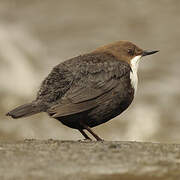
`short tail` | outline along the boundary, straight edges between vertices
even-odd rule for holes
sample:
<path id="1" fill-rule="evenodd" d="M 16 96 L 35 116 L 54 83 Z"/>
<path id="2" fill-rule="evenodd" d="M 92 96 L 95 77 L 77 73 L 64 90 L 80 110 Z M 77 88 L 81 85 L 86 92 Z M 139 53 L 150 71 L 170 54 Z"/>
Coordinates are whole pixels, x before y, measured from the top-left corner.
<path id="1" fill-rule="evenodd" d="M 36 105 L 36 104 L 32 102 L 32 103 L 22 105 L 14 109 L 6 114 L 7 116 L 11 116 L 13 118 L 20 118 L 30 116 L 34 114 L 36 114 L 40 112 L 41 112 L 41 108 Z"/>

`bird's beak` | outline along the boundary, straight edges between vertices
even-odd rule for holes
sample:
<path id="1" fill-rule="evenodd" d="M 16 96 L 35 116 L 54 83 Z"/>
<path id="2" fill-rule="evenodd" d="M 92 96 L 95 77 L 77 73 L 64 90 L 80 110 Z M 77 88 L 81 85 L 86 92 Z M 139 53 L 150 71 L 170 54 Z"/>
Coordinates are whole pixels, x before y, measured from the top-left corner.
<path id="1" fill-rule="evenodd" d="M 159 52 L 158 50 L 152 51 L 145 51 L 147 50 L 143 51 L 142 56 L 145 56 L 153 54 Z"/>

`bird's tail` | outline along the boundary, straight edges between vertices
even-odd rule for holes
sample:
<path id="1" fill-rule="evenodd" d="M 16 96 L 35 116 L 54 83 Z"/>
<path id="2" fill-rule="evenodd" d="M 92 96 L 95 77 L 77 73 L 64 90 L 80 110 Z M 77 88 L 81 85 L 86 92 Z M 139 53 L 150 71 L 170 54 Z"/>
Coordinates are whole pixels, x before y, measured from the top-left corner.
<path id="1" fill-rule="evenodd" d="M 33 102 L 31 103 L 25 104 L 18 107 L 14 109 L 6 114 L 7 116 L 11 116 L 13 118 L 20 118 L 30 116 L 34 114 L 36 114 L 42 111 L 40 107 L 36 104 Z"/>

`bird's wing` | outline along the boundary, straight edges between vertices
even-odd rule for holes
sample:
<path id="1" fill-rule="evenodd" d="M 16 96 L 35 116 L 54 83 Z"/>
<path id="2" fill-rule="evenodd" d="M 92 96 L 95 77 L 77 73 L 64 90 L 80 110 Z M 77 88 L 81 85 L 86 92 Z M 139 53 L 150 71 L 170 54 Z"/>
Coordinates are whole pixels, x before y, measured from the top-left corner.
<path id="1" fill-rule="evenodd" d="M 65 64 L 66 63 L 62 63 L 54 67 L 50 74 L 48 75 L 42 83 L 39 92 L 38 90 L 36 101 L 40 101 L 43 104 L 50 106 L 60 99 L 68 90 L 70 88 L 73 81 L 73 75 L 72 73 Z"/>
<path id="2" fill-rule="evenodd" d="M 96 99 L 102 99 L 111 91 L 118 86 L 123 85 L 123 81 L 120 79 L 130 71 L 130 66 L 126 63 L 122 61 L 119 61 L 113 58 L 106 62 L 102 60 L 103 56 L 95 57 L 92 56 L 88 62 L 81 64 L 78 68 L 76 74 L 76 78 L 72 84 L 70 89 L 66 93 L 57 104 L 51 107 L 48 111 L 53 117 L 57 117 L 70 115 L 82 112 L 87 111 L 96 107 L 99 105 L 99 101 Z M 94 62 L 94 57 L 96 59 Z"/>

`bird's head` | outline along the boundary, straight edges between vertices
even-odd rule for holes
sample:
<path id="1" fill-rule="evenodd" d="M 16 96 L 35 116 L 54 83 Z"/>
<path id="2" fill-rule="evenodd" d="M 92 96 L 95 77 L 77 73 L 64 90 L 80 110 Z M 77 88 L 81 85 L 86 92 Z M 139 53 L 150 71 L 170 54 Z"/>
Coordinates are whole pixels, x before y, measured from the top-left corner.
<path id="1" fill-rule="evenodd" d="M 125 61 L 131 65 L 134 62 L 139 61 L 140 58 L 145 56 L 153 54 L 159 51 L 155 50 L 156 51 L 149 51 L 143 50 L 134 44 L 128 41 L 117 41 L 119 42 L 112 43 L 102 47 L 96 49 L 94 52 L 103 52 L 111 54 L 117 58 L 118 60 Z"/>

